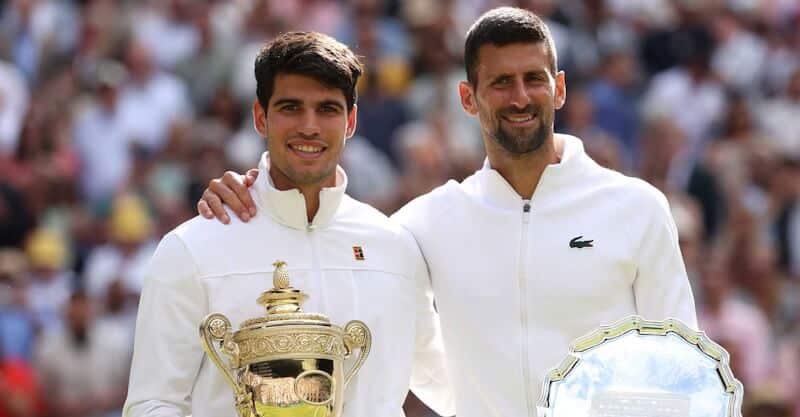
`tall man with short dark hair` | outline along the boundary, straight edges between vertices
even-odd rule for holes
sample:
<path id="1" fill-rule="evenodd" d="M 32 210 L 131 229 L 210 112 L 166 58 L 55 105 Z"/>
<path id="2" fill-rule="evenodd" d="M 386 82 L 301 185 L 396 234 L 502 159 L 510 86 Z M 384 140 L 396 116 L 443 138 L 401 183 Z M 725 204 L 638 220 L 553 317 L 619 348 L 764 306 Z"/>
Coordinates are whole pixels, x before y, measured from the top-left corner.
<path id="1" fill-rule="evenodd" d="M 525 10 L 505 7 L 488 11 L 470 28 L 465 45 L 466 80 L 458 88 L 464 110 L 479 118 L 487 156 L 483 167 L 461 183 L 449 182 L 403 207 L 391 218 L 413 234 L 427 262 L 444 335 L 448 369 L 456 392 L 456 406 L 459 417 L 534 417 L 544 375 L 548 369 L 559 364 L 572 340 L 600 326 L 634 313 L 655 320 L 675 317 L 697 328 L 693 299 L 680 252 L 676 228 L 664 195 L 645 182 L 601 167 L 588 157 L 579 138 L 553 133 L 554 112 L 562 107 L 566 98 L 565 74 L 557 69 L 557 57 L 550 31 L 538 17 Z M 235 208 L 247 207 L 245 185 L 251 181 L 228 173 L 223 182 L 215 182 L 209 195 L 219 194 Z M 211 198 L 197 206 L 206 217 L 221 211 L 218 200 Z"/>
<path id="2" fill-rule="evenodd" d="M 279 36 L 262 50 L 256 60 L 257 98 L 252 107 L 255 129 L 267 140 L 269 152 L 262 155 L 258 179 L 251 191 L 255 205 L 263 214 L 246 223 L 236 221 L 229 227 L 195 217 L 164 236 L 151 262 L 141 298 L 129 392 L 124 412 L 125 417 L 218 417 L 235 415 L 233 392 L 222 375 L 204 356 L 198 333 L 198 325 L 211 311 L 225 314 L 234 324 L 264 314 L 256 299 L 257 295 L 270 287 L 274 260 L 286 260 L 293 286 L 311 295 L 303 308 L 326 315 L 336 324 L 359 318 L 371 329 L 374 343 L 367 361 L 344 395 L 344 417 L 402 417 L 402 405 L 409 388 L 439 412 L 450 416 L 454 411 L 446 380 L 437 318 L 434 313 L 427 271 L 412 235 L 374 209 L 345 195 L 347 176 L 338 164 L 346 139 L 353 135 L 356 123 L 356 84 L 363 68 L 350 49 L 333 39 L 318 33 L 294 32 Z"/>

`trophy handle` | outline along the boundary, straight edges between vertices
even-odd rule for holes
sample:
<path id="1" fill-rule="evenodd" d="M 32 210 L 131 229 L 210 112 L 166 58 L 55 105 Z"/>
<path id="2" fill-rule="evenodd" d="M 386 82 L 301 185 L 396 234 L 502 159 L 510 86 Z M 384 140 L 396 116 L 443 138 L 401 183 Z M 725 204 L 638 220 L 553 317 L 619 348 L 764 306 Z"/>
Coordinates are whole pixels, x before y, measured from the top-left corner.
<path id="1" fill-rule="evenodd" d="M 352 367 L 346 374 L 344 382 L 344 389 L 346 389 L 352 378 L 359 370 L 368 356 L 371 348 L 372 340 L 371 333 L 366 324 L 358 320 L 353 320 L 345 324 L 343 340 L 346 351 L 345 357 L 349 357 L 355 348 L 359 348 L 359 355 Z"/>
<path id="2" fill-rule="evenodd" d="M 239 351 L 238 346 L 232 339 L 231 323 L 226 316 L 220 313 L 211 313 L 202 322 L 199 329 L 201 338 L 201 342 L 203 349 L 212 362 L 217 366 L 233 389 L 237 398 L 244 394 L 244 390 L 240 387 L 230 369 L 224 362 L 214 346 L 215 342 L 222 342 L 222 352 L 230 356 L 233 367 L 238 367 L 239 357 Z"/>

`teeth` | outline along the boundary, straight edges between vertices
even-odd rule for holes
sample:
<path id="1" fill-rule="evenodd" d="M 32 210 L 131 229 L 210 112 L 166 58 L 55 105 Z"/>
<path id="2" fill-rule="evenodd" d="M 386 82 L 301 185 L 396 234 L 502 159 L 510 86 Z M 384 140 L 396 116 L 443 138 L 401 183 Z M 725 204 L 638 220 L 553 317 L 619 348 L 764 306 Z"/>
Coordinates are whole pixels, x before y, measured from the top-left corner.
<path id="1" fill-rule="evenodd" d="M 293 145 L 292 147 L 296 150 L 303 152 L 310 153 L 317 153 L 322 151 L 322 147 L 320 147 L 309 145 Z"/>
<path id="2" fill-rule="evenodd" d="M 521 122 L 525 122 L 533 119 L 533 115 L 527 114 L 529 115 L 519 116 L 506 116 L 506 119 L 512 122 L 518 123 Z"/>

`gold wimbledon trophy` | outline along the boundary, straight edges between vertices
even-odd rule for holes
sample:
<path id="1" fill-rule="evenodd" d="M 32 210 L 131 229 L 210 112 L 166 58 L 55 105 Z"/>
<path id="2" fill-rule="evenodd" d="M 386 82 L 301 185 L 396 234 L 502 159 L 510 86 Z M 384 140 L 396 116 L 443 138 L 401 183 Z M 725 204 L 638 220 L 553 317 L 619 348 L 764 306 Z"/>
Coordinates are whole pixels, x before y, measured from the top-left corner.
<path id="1" fill-rule="evenodd" d="M 200 325 L 200 335 L 203 348 L 208 356 L 221 371 L 233 389 L 236 409 L 240 417 L 339 417 L 342 412 L 344 391 L 367 357 L 371 346 L 371 332 L 363 322 L 355 320 L 349 322 L 342 328 L 333 324 L 322 314 L 302 312 L 300 305 L 309 297 L 304 293 L 291 287 L 285 262 L 276 261 L 273 276 L 273 289 L 264 292 L 256 301 L 266 308 L 266 316 L 245 320 L 238 331 L 233 331 L 229 319 L 221 313 L 213 313 L 207 316 Z M 349 371 L 345 374 L 344 362 L 357 348 L 360 352 Z M 228 358 L 227 364 L 217 351 L 217 346 Z"/>

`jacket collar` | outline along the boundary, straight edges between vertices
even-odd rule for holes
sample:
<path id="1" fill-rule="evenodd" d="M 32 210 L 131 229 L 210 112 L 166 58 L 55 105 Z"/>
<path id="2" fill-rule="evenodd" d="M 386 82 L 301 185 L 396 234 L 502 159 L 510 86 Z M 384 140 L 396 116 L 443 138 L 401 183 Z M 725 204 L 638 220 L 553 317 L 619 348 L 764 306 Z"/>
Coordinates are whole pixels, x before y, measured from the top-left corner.
<path id="1" fill-rule="evenodd" d="M 307 219 L 305 199 L 298 189 L 279 190 L 275 187 L 269 172 L 270 162 L 268 152 L 263 153 L 258 167 L 259 173 L 254 186 L 255 197 L 262 206 L 266 208 L 271 217 L 279 223 L 288 227 L 300 230 L 323 227 L 327 226 L 331 222 L 337 211 L 344 195 L 348 180 L 344 170 L 338 165 L 336 169 L 336 183 L 334 187 L 323 188 L 320 192 L 320 202 L 319 209 L 310 224 Z"/>
<path id="2" fill-rule="evenodd" d="M 563 141 L 559 162 L 547 166 L 542 174 L 531 201 L 531 205 L 536 205 L 537 200 L 541 200 L 547 194 L 577 177 L 582 166 L 581 159 L 587 157 L 581 140 L 573 136 L 562 134 L 556 134 L 556 140 Z M 475 177 L 477 184 L 477 190 L 481 198 L 492 205 L 504 208 L 519 209 L 523 203 L 522 198 L 499 172 L 492 168 L 487 157 L 482 168 L 476 172 Z"/>

